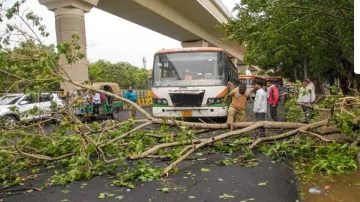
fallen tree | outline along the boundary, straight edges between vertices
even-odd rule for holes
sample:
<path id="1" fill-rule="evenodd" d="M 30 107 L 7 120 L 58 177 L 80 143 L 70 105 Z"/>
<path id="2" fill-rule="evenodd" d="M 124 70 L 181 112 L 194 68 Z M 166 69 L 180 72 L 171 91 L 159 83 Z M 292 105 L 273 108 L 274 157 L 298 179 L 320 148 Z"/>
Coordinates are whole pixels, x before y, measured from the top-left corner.
<path id="1" fill-rule="evenodd" d="M 9 60 L 23 61 L 31 59 L 30 67 L 41 67 L 37 75 L 30 74 L 33 78 L 27 78 L 28 75 L 15 75 L 5 69 L 1 73 L 15 78 L 13 86 L 19 83 L 26 84 L 23 90 L 29 93 L 40 93 L 40 90 L 47 90 L 50 82 L 67 82 L 82 88 L 99 92 L 124 102 L 132 106 L 144 116 L 144 120 L 130 120 L 120 123 L 109 120 L 104 122 L 82 123 L 73 113 L 74 101 L 68 104 L 65 108 L 51 112 L 52 114 L 63 113 L 62 122 L 49 131 L 46 124 L 51 122 L 51 118 L 27 125 L 22 125 L 10 130 L 5 128 L 1 128 L 0 145 L 0 179 L 5 189 L 29 179 L 27 176 L 28 172 L 37 173 L 41 172 L 41 168 L 61 169 L 49 179 L 49 184 L 64 184 L 81 179 L 89 179 L 94 176 L 108 174 L 116 175 L 120 167 L 125 170 L 118 175 L 119 179 L 113 184 L 131 187 L 129 180 L 150 180 L 169 175 L 182 161 L 189 159 L 194 152 L 203 149 L 213 149 L 220 152 L 225 149 L 217 149 L 217 144 L 229 145 L 240 152 L 251 153 L 251 149 L 260 148 L 265 145 L 286 143 L 288 141 L 298 146 L 297 136 L 309 142 L 316 140 L 317 145 L 327 145 L 332 146 L 332 142 L 323 134 L 341 133 L 348 136 L 359 137 L 359 128 L 358 119 L 360 115 L 356 107 L 359 102 L 359 97 L 337 97 L 330 108 L 331 116 L 321 120 L 314 120 L 310 125 L 287 119 L 291 122 L 242 122 L 234 124 L 235 131 L 228 131 L 228 124 L 199 123 L 182 121 L 171 119 L 159 119 L 152 116 L 135 103 L 117 95 L 90 87 L 82 83 L 74 82 L 61 65 L 58 65 L 58 57 L 65 57 L 70 64 L 84 57 L 78 42 L 79 38 L 74 34 L 72 42 L 58 45 L 58 52 L 50 54 L 34 32 L 35 36 L 29 37 L 35 41 L 29 42 L 31 48 L 25 45 L 26 51 L 20 51 L 12 54 Z M 153 168 L 139 160 L 148 158 L 173 161 L 165 168 Z M 258 138 L 254 137 L 251 133 L 261 127 L 272 129 L 279 129 L 279 134 Z M 215 131 L 214 135 L 208 134 L 204 137 L 200 137 L 196 130 L 209 129 Z M 18 16 L 19 20 L 31 27 L 19 13 L 17 5 L 12 14 Z M 125 164 L 132 161 L 139 163 L 132 167 Z M 356 148 L 359 141 L 354 141 L 351 148 Z M 137 167 L 148 174 L 143 176 L 142 172 L 137 172 Z M 343 147 L 336 147 L 337 151 L 344 151 Z M 348 170 L 353 169 L 352 165 L 348 166 Z M 20 27 L 9 27 L 16 30 Z M 350 151 L 347 156 L 354 155 Z M 38 21 L 36 17 L 30 20 Z M 349 149 L 345 144 L 344 148 Z M 276 155 L 280 153 L 276 150 Z M 172 128 L 168 126 L 176 126 Z"/>
<path id="2" fill-rule="evenodd" d="M 241 122 L 233 124 L 236 130 L 227 132 L 228 124 L 201 123 L 181 121 L 172 119 L 166 120 L 155 118 L 148 113 L 135 103 L 111 93 L 90 88 L 90 87 L 67 80 L 80 87 L 99 92 L 123 101 L 137 109 L 146 119 L 136 121 L 135 120 L 119 123 L 112 121 L 107 121 L 101 124 L 97 123 L 88 124 L 77 121 L 68 122 L 65 115 L 62 123 L 66 126 L 66 132 L 58 135 L 56 130 L 55 135 L 51 134 L 46 134 L 43 129 L 45 122 L 34 124 L 30 127 L 24 126 L 11 130 L 2 130 L 3 137 L 12 137 L 3 140 L 0 148 L 6 160 L 1 169 L 3 173 L 8 172 L 7 178 L 11 178 L 13 173 L 9 170 L 23 159 L 29 159 L 32 166 L 37 166 L 51 162 L 59 162 L 65 159 L 74 160 L 81 157 L 85 157 L 87 166 L 81 168 L 81 173 L 92 172 L 91 176 L 96 174 L 95 170 L 93 166 L 94 159 L 103 166 L 111 164 L 117 164 L 126 160 L 137 160 L 147 158 L 173 159 L 174 161 L 161 171 L 161 175 L 165 176 L 180 163 L 185 160 L 195 152 L 206 147 L 210 147 L 217 142 L 233 138 L 240 139 L 243 135 L 248 134 L 261 127 L 272 129 L 281 129 L 284 133 L 272 136 L 256 138 L 247 142 L 250 151 L 263 143 L 274 142 L 301 134 L 313 137 L 324 143 L 331 143 L 335 141 L 327 139 L 325 134 L 329 134 L 341 132 L 340 127 L 332 127 L 328 124 L 334 120 L 327 119 L 307 124 L 292 122 Z M 206 129 L 219 130 L 219 134 L 206 138 L 197 138 L 195 129 Z M 50 142 L 63 142 L 69 139 L 72 139 L 73 146 L 67 145 L 66 150 L 59 145 L 44 149 L 39 142 L 49 143 Z M 145 135 L 146 131 L 159 127 L 176 126 L 174 131 L 170 132 L 161 131 L 151 135 Z M 65 183 L 86 177 L 82 175 L 75 179 L 71 178 L 66 174 L 62 174 Z M 57 150 L 61 148 L 63 152 L 49 152 L 48 149 L 53 150 Z M 122 153 L 123 155 L 112 158 L 117 153 Z M 61 166 L 69 167 L 69 163 Z M 39 135 L 37 135 L 35 130 L 39 131 Z M 357 125 L 353 120 L 351 123 Z M 72 112 L 68 111 L 66 113 L 70 114 Z M 359 143 L 356 141 L 355 146 Z"/>

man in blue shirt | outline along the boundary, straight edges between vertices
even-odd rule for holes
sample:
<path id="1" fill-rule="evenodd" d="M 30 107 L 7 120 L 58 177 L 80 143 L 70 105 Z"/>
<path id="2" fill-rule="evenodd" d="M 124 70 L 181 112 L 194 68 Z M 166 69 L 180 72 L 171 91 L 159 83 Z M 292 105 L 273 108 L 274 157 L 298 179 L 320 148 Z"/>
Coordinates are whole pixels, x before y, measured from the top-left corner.
<path id="1" fill-rule="evenodd" d="M 137 97 L 134 91 L 133 90 L 132 86 L 130 86 L 128 90 L 125 94 L 125 98 L 135 103 L 137 102 Z M 135 120 L 136 118 L 136 110 L 132 105 L 128 105 L 129 107 L 129 115 L 130 119 L 131 119 Z"/>

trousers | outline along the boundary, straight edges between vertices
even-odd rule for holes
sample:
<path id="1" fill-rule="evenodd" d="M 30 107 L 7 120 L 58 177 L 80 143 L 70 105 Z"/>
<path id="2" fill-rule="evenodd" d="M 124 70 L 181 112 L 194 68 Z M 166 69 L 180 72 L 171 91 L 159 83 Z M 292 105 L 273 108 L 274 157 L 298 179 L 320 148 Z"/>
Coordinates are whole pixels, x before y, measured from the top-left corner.
<path id="1" fill-rule="evenodd" d="M 273 106 L 274 105 L 270 105 L 270 114 L 273 120 L 276 122 L 278 121 L 277 110 L 277 105 Z"/>
<path id="2" fill-rule="evenodd" d="M 230 107 L 228 111 L 227 123 L 230 124 L 234 123 L 235 122 L 245 122 L 246 120 L 246 113 L 245 109 L 237 109 L 233 107 Z"/>
<path id="3" fill-rule="evenodd" d="M 256 113 L 255 115 L 256 121 L 265 121 L 265 117 L 266 113 Z M 263 127 L 259 128 L 257 131 L 257 135 L 261 137 L 264 137 L 265 135 L 265 128 Z"/>
<path id="4" fill-rule="evenodd" d="M 137 120 L 136 119 L 136 110 L 131 104 L 129 107 L 129 119 Z"/>

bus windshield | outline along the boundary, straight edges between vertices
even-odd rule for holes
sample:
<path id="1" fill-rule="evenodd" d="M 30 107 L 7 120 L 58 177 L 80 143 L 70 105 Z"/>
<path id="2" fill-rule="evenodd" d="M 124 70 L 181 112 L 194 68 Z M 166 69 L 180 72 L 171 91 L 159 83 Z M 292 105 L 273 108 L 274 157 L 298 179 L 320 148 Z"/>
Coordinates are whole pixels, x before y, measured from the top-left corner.
<path id="1" fill-rule="evenodd" d="M 224 65 L 222 60 L 222 56 L 221 52 L 178 52 L 176 53 L 169 53 L 157 54 L 155 57 L 154 67 L 153 70 L 154 76 L 153 81 L 154 87 L 179 86 L 208 86 L 225 85 L 224 72 Z"/>

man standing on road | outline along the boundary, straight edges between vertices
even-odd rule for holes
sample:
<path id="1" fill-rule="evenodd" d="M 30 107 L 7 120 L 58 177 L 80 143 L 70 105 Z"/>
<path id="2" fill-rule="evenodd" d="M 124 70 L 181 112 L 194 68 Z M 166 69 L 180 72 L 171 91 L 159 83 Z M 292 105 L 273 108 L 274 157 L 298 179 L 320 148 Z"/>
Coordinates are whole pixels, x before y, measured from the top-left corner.
<path id="1" fill-rule="evenodd" d="M 99 109 L 101 102 L 100 94 L 98 92 L 92 91 L 91 90 L 91 94 L 92 96 L 91 101 L 93 105 L 93 114 L 96 115 L 94 116 L 99 115 Z"/>
<path id="2" fill-rule="evenodd" d="M 137 102 L 137 97 L 134 91 L 133 90 L 132 86 L 130 86 L 128 90 L 125 94 L 125 98 L 135 103 Z M 129 109 L 129 118 L 135 120 L 136 118 L 136 110 L 132 105 L 128 105 Z"/>
<path id="3" fill-rule="evenodd" d="M 299 91 L 298 104 L 302 106 L 302 109 L 305 114 L 305 119 L 304 123 L 309 123 L 309 119 L 311 119 L 312 113 L 312 108 L 311 103 L 314 103 L 315 101 L 315 91 L 313 91 L 309 85 L 309 83 L 306 79 L 304 82 L 303 80 L 303 84 Z"/>
<path id="4" fill-rule="evenodd" d="M 227 122 L 230 126 L 230 129 L 232 132 L 233 128 L 233 123 L 237 121 L 244 122 L 246 121 L 246 101 L 249 96 L 251 100 L 251 93 L 247 92 L 246 91 L 246 86 L 245 84 L 241 84 L 236 88 L 229 93 L 225 98 L 222 105 L 222 108 L 225 109 L 225 104 L 229 96 L 233 97 L 232 98 L 232 101 L 230 107 L 228 111 L 228 115 Z"/>
<path id="5" fill-rule="evenodd" d="M 310 88 L 314 93 L 315 96 L 316 91 L 314 90 L 316 90 L 315 87 L 315 86 L 311 79 L 306 79 L 306 80 L 308 83 L 308 85 Z M 314 96 L 314 101 L 315 101 L 315 97 Z"/>
<path id="6" fill-rule="evenodd" d="M 254 86 L 255 91 L 256 89 L 256 94 L 255 98 L 253 111 L 256 118 L 256 121 L 265 121 L 265 117 L 267 109 L 267 95 L 265 91 L 263 89 L 263 84 L 260 82 L 256 82 Z M 258 135 L 256 136 L 264 137 L 265 135 L 265 129 L 264 127 L 262 127 L 257 130 Z"/>
<path id="7" fill-rule="evenodd" d="M 277 110 L 278 103 L 279 99 L 279 93 L 278 88 L 271 82 L 273 81 L 268 80 L 266 83 L 266 84 L 268 88 L 266 94 L 267 92 L 268 105 L 269 103 L 270 109 L 270 113 L 273 120 L 277 122 L 278 121 Z"/>

